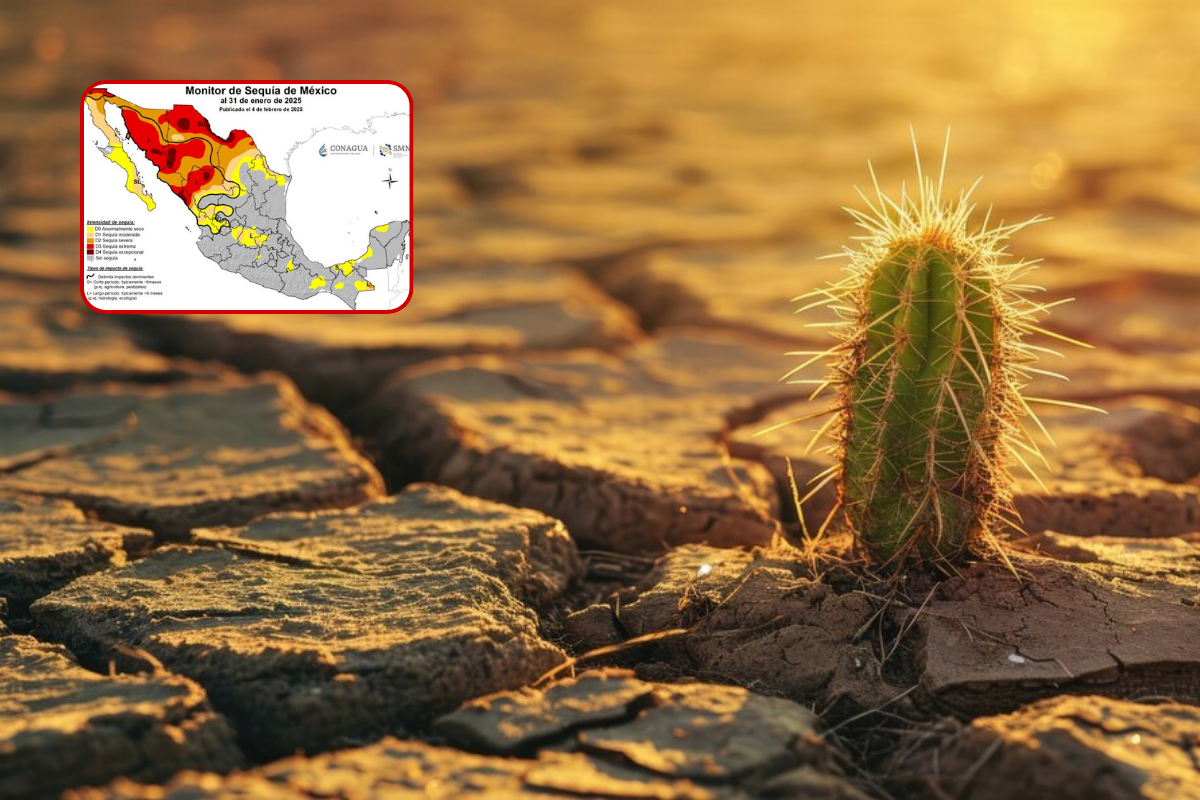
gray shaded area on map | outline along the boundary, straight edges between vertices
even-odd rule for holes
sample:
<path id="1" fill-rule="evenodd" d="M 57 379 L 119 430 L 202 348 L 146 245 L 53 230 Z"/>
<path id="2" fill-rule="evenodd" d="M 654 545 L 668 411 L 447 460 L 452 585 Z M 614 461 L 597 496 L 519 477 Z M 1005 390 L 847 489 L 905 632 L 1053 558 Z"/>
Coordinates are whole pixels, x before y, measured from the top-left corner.
<path id="1" fill-rule="evenodd" d="M 305 298 L 318 294 L 320 289 L 309 289 L 314 273 L 309 269 L 296 268 L 292 271 L 286 271 L 286 261 L 278 272 L 283 281 L 283 288 L 279 290 L 287 296 Z M 348 302 L 353 308 L 353 302 Z"/>
<path id="2" fill-rule="evenodd" d="M 357 280 L 365 280 L 355 273 L 348 277 L 341 277 L 334 279 L 330 291 L 335 295 L 349 304 L 354 307 L 356 298 L 360 290 L 353 284 Z M 342 283 L 342 288 L 336 288 L 338 283 Z"/>
<path id="3" fill-rule="evenodd" d="M 393 263 L 397 257 L 402 257 L 405 249 L 405 243 L 409 225 L 408 221 L 398 222 L 394 221 L 384 226 L 379 226 L 371 229 L 368 237 L 371 255 L 361 260 L 358 265 L 364 270 L 384 269 Z M 384 227 L 385 231 L 380 231 L 378 227 Z"/>
<path id="4" fill-rule="evenodd" d="M 248 190 L 245 195 L 234 198 L 218 194 L 205 196 L 196 204 L 202 209 L 214 205 L 230 206 L 232 213 L 217 212 L 216 218 L 229 222 L 215 234 L 206 226 L 202 226 L 198 247 L 202 254 L 227 271 L 239 274 L 257 284 L 294 298 L 307 299 L 324 291 L 334 294 L 351 308 L 355 308 L 358 294 L 362 291 L 355 282 L 367 282 L 367 269 L 385 268 L 404 253 L 409 221 L 394 221 L 386 224 L 384 232 L 371 227 L 367 237 L 370 256 L 355 264 L 348 276 L 339 268 L 326 266 L 308 258 L 296 241 L 286 220 L 286 183 L 282 185 L 261 171 L 243 166 L 239 177 Z M 239 228 L 255 237 L 268 237 L 260 244 L 246 244 L 233 237 L 232 232 Z M 323 285 L 313 286 L 318 277 L 324 280 Z"/>
<path id="5" fill-rule="evenodd" d="M 255 211 L 264 218 L 283 221 L 285 217 L 286 199 L 286 187 L 273 180 L 260 171 L 243 168 L 241 175 L 243 181 L 250 191 L 249 197 L 255 203 Z"/>

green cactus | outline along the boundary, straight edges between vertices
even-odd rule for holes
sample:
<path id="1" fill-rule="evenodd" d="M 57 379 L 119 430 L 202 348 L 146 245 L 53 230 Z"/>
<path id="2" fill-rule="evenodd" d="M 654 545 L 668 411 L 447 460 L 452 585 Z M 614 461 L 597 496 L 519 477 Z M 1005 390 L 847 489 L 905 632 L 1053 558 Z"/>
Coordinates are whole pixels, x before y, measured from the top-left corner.
<path id="1" fill-rule="evenodd" d="M 985 282 L 973 276 L 971 257 L 923 240 L 897 243 L 882 258 L 867 282 L 862 308 L 864 330 L 848 364 L 845 393 L 848 400 L 843 453 L 843 503 L 853 526 L 873 554 L 885 560 L 897 556 L 911 541 L 922 557 L 939 556 L 954 559 L 962 554 L 985 517 L 988 498 L 993 494 L 990 464 L 995 463 L 998 426 L 988 414 L 991 369 L 996 363 L 997 308 Z"/>
<path id="2" fill-rule="evenodd" d="M 951 202 L 942 203 L 945 153 L 937 183 L 922 174 L 917 156 L 918 193 L 895 202 L 877 189 L 874 202 L 862 194 L 870 213 L 850 210 L 866 233 L 856 248 L 845 248 L 849 274 L 843 281 L 800 297 L 819 297 L 807 306 L 830 305 L 841 315 L 837 346 L 816 355 L 833 357 L 832 373 L 817 389 L 836 389 L 835 418 L 818 433 L 830 432 L 837 461 L 823 480 L 840 479 L 839 506 L 862 547 L 878 562 L 894 566 L 907 562 L 952 564 L 983 543 L 997 545 L 993 532 L 1001 523 L 1018 527 L 1011 503 L 1011 463 L 1030 468 L 1021 451 L 1042 458 L 1037 443 L 1024 429 L 1024 419 L 1037 420 L 1028 403 L 1053 401 L 1021 396 L 1034 372 L 1035 348 L 1024 343 L 1026 334 L 1041 333 L 1072 341 L 1040 328 L 1035 320 L 1053 304 L 1036 304 L 1026 295 L 1036 288 L 1017 282 L 1034 264 L 1006 259 L 1005 244 L 1012 233 L 1035 221 L 968 230 L 973 186 Z"/>

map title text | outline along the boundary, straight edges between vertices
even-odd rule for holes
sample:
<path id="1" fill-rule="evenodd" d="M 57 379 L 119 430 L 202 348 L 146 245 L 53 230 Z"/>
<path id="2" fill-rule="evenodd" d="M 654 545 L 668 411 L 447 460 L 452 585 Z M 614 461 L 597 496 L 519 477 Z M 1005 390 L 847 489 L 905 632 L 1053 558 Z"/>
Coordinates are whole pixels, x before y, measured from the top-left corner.
<path id="1" fill-rule="evenodd" d="M 248 95 L 268 96 L 277 95 L 336 95 L 338 90 L 333 87 L 305 84 L 297 86 L 287 86 L 281 87 L 277 85 L 258 86 L 248 84 L 244 86 L 197 86 L 189 85 L 185 87 L 185 95 L 227 95 L 231 96 Z"/>

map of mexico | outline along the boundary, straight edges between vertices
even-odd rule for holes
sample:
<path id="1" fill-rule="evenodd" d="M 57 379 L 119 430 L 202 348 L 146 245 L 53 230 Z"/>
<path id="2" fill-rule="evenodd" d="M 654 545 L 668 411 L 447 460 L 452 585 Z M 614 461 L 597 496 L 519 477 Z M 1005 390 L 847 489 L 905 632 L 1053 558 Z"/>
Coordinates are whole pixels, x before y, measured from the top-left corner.
<path id="1" fill-rule="evenodd" d="M 377 114 L 374 107 L 363 107 L 358 122 L 324 127 L 309 122 L 343 122 L 346 113 L 331 95 L 366 89 L 386 90 L 393 110 L 408 94 L 393 83 L 361 86 L 181 84 L 165 87 L 190 102 L 152 104 L 142 98 L 148 90 L 114 84 L 95 85 L 84 94 L 85 120 L 94 137 L 94 153 L 110 163 L 91 169 L 85 152 L 84 213 L 89 239 L 84 292 L 98 310 L 168 310 L 189 311 L 254 310 L 394 310 L 404 304 L 410 287 L 410 108 Z M 91 188 L 100 180 L 125 191 L 121 212 L 94 213 Z M 176 220 L 185 208 L 192 235 L 186 254 L 168 224 L 157 219 L 167 208 Z M 145 251 L 126 246 L 127 258 L 113 244 L 113 228 L 145 238 Z M 213 265 L 260 289 L 238 287 L 212 273 Z M 237 113 L 244 126 L 223 126 L 212 121 Z M 293 157 L 300 148 L 311 149 L 321 162 Z M 295 222 L 311 218 L 314 204 L 322 211 L 314 225 Z M 96 228 L 96 261 L 92 263 L 92 227 Z M 201 268 L 193 255 L 199 252 L 208 268 Z M 259 127 L 270 132 L 267 139 L 257 136 Z M 281 146 L 291 135 L 291 148 Z"/>

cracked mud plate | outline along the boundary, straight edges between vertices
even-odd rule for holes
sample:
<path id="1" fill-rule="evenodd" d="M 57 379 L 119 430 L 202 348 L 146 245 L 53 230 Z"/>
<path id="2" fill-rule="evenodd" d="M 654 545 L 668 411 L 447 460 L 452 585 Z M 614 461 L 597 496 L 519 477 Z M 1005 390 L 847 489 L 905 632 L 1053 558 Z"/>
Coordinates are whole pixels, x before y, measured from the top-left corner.
<path id="1" fill-rule="evenodd" d="M 227 771 L 243 761 L 225 721 L 210 710 L 203 691 L 191 681 L 172 675 L 103 677 L 80 667 L 64 648 L 0 632 L 0 742 L 0 796 L 16 799 L 53 796 L 70 787 L 104 783 L 120 775 L 147 781 L 162 781 L 182 769 Z"/>
<path id="2" fill-rule="evenodd" d="M 637 347 L 621 358 L 582 350 L 556 357 L 455 360 L 438 362 L 399 375 L 369 402 L 365 425 L 383 454 L 384 468 L 395 478 L 413 477 L 445 483 L 474 494 L 541 510 L 563 520 L 583 545 L 629 553 L 660 551 L 669 545 L 702 541 L 725 546 L 764 543 L 775 533 L 776 486 L 761 465 L 730 460 L 720 440 L 729 420 L 788 393 L 775 382 L 780 373 L 779 347 L 747 339 L 719 339 L 696 333 L 675 333 Z"/>
<path id="3" fill-rule="evenodd" d="M 372 466 L 354 450 L 340 425 L 326 411 L 307 405 L 288 381 L 275 377 L 252 379 L 233 378 L 150 389 L 111 385 L 100 390 L 61 395 L 37 403 L 12 401 L 0 405 L 0 424 L 7 434 L 0 444 L 0 489 L 68 499 L 105 520 L 150 529 L 167 539 L 181 539 L 195 527 L 242 523 L 271 511 L 349 505 L 381 494 L 383 484 Z"/>
<path id="4" fill-rule="evenodd" d="M 419 731 L 432 719 L 470 696 L 529 683 L 564 660 L 563 652 L 540 637 L 536 609 L 558 597 L 580 570 L 573 544 L 560 523 L 538 514 L 465 497 L 449 489 L 425 486 L 345 511 L 271 515 L 243 529 L 200 530 L 196 539 L 207 547 L 165 546 L 127 567 L 82 578 L 32 605 L 39 635 L 67 643 L 88 664 L 100 667 L 112 658 L 127 669 L 145 666 L 134 654 L 112 652 L 117 645 L 142 649 L 171 669 L 198 681 L 235 726 L 245 750 L 257 759 L 324 750 L 388 733 Z"/>
<path id="5" fill-rule="evenodd" d="M 121 780 L 103 790 L 77 793 L 79 800 L 162 797 L 171 799 L 266 795 L 290 798 L 373 795 L 532 798 L 576 796 L 633 800 L 732 800 L 736 798 L 803 797 L 818 800 L 865 800 L 865 796 L 840 774 L 833 750 L 818 737 L 812 712 L 787 700 L 759 697 L 738 688 L 697 683 L 681 686 L 644 683 L 621 671 L 591 672 L 549 686 L 543 691 L 529 689 L 477 699 L 439 722 L 439 728 L 452 743 L 483 750 L 483 754 L 390 739 L 368 746 L 306 759 L 293 758 L 223 778 L 215 775 L 183 775 L 160 790 Z M 489 754 L 494 749 L 525 752 L 525 758 L 507 758 Z"/>

